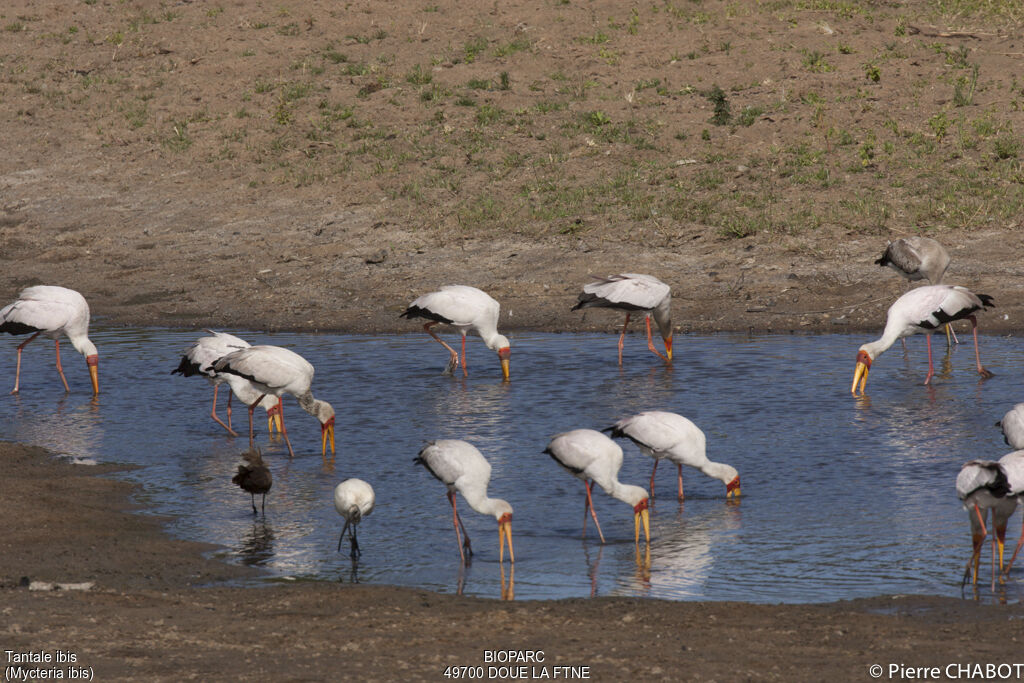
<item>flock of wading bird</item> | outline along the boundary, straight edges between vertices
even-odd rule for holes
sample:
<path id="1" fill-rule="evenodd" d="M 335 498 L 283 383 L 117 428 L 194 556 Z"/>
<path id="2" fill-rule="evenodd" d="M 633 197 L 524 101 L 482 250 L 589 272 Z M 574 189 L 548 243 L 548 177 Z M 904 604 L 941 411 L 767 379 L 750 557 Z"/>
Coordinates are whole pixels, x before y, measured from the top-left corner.
<path id="1" fill-rule="evenodd" d="M 603 544 L 604 539 L 592 501 L 592 487 L 595 482 L 609 495 L 630 505 L 634 512 L 634 543 L 639 547 L 641 526 L 648 546 L 650 541 L 648 504 L 658 463 L 664 458 L 677 465 L 678 498 L 683 499 L 682 466 L 686 464 L 726 483 L 726 497 L 740 496 L 740 479 L 736 468 L 707 459 L 704 433 L 689 419 L 671 412 L 648 411 L 622 419 L 603 430 L 577 429 L 554 435 L 544 451 L 568 472 L 584 482 L 586 497 L 583 534 L 590 514 Z M 252 415 L 258 405 L 265 409 L 269 433 L 280 432 L 294 458 L 284 419 L 282 397 L 290 393 L 321 425 L 322 457 L 334 452 L 335 409 L 312 395 L 313 365 L 286 347 L 255 345 L 220 331 L 197 339 L 172 373 L 203 376 L 215 387 L 211 418 L 233 435 L 230 396 L 235 395 L 248 407 L 250 448 L 232 481 L 250 494 L 255 515 L 255 494 L 262 494 L 262 508 L 273 479 L 255 444 Z M 948 344 L 956 340 L 948 324 L 965 319 L 971 322 L 977 370 L 984 380 L 993 375 L 981 365 L 975 314 L 993 305 L 992 297 L 940 282 L 951 260 L 942 245 L 930 238 L 912 237 L 891 242 L 877 264 L 891 267 L 910 281 L 928 279 L 929 284 L 906 292 L 890 306 L 882 337 L 858 349 L 851 393 L 863 393 L 872 363 L 898 340 L 917 333 L 926 334 L 929 362 L 926 385 L 934 375 L 930 335 L 944 325 Z M 473 330 L 498 357 L 504 382 L 510 380 L 510 340 L 498 333 L 499 303 L 483 291 L 470 286 L 447 286 L 413 300 L 401 316 L 426 319 L 423 329 L 450 354 L 445 372 L 468 375 L 465 346 L 467 333 Z M 1008 564 L 1002 561 L 1007 522 L 1019 503 L 1024 505 L 1024 450 L 1016 450 L 997 461 L 974 460 L 964 465 L 956 481 L 957 493 L 969 515 L 974 547 L 963 576 L 964 584 L 972 569 L 976 585 L 989 510 L 995 530 L 992 544 L 994 588 L 996 548 L 1003 579 L 1009 571 L 1024 540 L 1024 531 Z M 86 357 L 94 394 L 99 392 L 97 348 L 88 340 L 89 308 L 82 294 L 56 285 L 24 288 L 17 301 L 0 310 L 0 332 L 32 335 L 19 346 L 14 393 L 19 391 L 21 352 L 40 333 L 55 339 L 56 367 L 68 392 L 60 358 L 60 335 L 66 335 L 75 349 Z M 499 525 L 499 561 L 503 563 L 505 542 L 514 563 L 511 528 L 512 505 L 486 495 L 492 468 L 477 448 L 462 440 L 436 440 L 428 443 L 414 459 L 446 486 L 460 555 L 464 564 L 472 555 L 470 540 L 457 509 L 456 492 L 478 513 L 495 516 Z M 669 364 L 672 359 L 671 292 L 669 286 L 650 275 L 623 273 L 587 283 L 572 310 L 594 307 L 623 310 L 625 318 L 618 341 L 618 362 L 621 367 L 624 338 L 632 314 L 644 315 L 648 348 Z M 350 478 L 336 486 L 334 505 L 345 521 L 337 547 L 349 533 L 352 558 L 358 557 L 357 524 L 374 509 L 375 495 L 370 483 Z M 612 438 L 627 438 L 655 460 L 648 490 L 618 481 L 624 451 Z M 1024 403 L 1016 405 L 1000 422 L 1008 445 L 1024 449 Z M 434 327 L 444 324 L 461 332 L 461 354 L 437 335 Z M 228 384 L 227 423 L 217 415 L 218 389 Z M 664 354 L 654 344 L 651 326 L 652 316 L 664 343 Z"/>

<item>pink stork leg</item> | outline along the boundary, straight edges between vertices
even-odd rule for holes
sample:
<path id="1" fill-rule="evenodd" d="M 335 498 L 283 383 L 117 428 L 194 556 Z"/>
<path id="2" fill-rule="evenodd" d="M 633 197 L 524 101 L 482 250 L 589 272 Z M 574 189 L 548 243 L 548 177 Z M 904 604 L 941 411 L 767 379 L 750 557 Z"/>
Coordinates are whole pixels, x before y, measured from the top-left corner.
<path id="1" fill-rule="evenodd" d="M 994 376 L 994 374 L 983 367 L 980 360 L 980 356 L 977 331 L 977 326 L 976 317 L 972 315 L 969 319 L 972 325 L 972 331 L 974 339 L 975 350 L 977 369 L 979 373 L 984 379 L 988 379 Z"/>
<path id="2" fill-rule="evenodd" d="M 226 424 L 217 416 L 216 411 L 218 396 L 219 385 L 214 385 L 214 398 L 211 410 L 211 415 L 212 419 L 223 427 L 233 436 L 237 436 L 237 433 L 231 428 L 229 424 Z M 228 414 L 230 419 L 230 406 L 229 408 Z M 229 399 L 229 407 L 230 405 L 230 397 Z"/>
<path id="3" fill-rule="evenodd" d="M 965 569 L 962 581 L 962 586 L 966 583 L 968 576 L 970 576 L 972 565 L 974 570 L 973 579 L 974 586 L 977 584 L 978 573 L 980 561 L 980 553 L 987 535 L 987 529 L 979 507 L 975 503 L 974 510 L 981 528 L 981 534 L 973 536 L 973 551 Z"/>
<path id="4" fill-rule="evenodd" d="M 649 350 L 656 354 L 665 361 L 669 362 L 667 356 L 658 351 L 653 342 L 651 326 L 651 317 L 649 314 L 645 316 L 648 346 Z"/>
<path id="5" fill-rule="evenodd" d="M 929 369 L 924 384 L 928 385 L 934 373 L 931 344 L 930 342 L 931 334 L 926 334 L 926 338 L 928 355 L 928 359 Z"/>
<path id="6" fill-rule="evenodd" d="M 447 349 L 450 354 L 450 359 L 445 371 L 448 374 L 452 373 L 459 363 L 458 353 L 450 346 L 441 339 L 431 328 L 439 324 L 437 321 L 424 324 L 423 329 L 436 341 Z M 463 336 L 463 344 L 465 338 Z"/>
<path id="7" fill-rule="evenodd" d="M 29 343 L 37 337 L 41 333 L 37 332 L 17 347 L 16 381 L 13 390 L 9 393 L 16 394 L 19 390 L 20 370 L 22 349 Z"/>
<path id="8" fill-rule="evenodd" d="M 678 480 L 678 498 L 680 501 L 684 500 L 683 483 L 681 474 L 682 470 L 682 465 L 677 462 L 678 474 L 677 472 Z"/>
<path id="9" fill-rule="evenodd" d="M 466 354 L 466 334 L 467 333 L 463 332 L 461 342 L 461 359 L 464 377 L 468 377 L 468 368 Z"/>
<path id="10" fill-rule="evenodd" d="M 463 564 L 465 565 L 467 556 L 472 557 L 472 552 L 470 540 L 467 532 L 457 511 L 455 492 L 449 491 L 447 495 L 453 511 L 453 525 L 455 528 L 460 555 Z"/>
<path id="11" fill-rule="evenodd" d="M 250 450 L 254 450 L 253 414 L 254 410 L 257 405 L 258 405 L 265 395 L 266 394 L 261 394 L 252 404 L 248 406 L 249 430 L 249 446 Z"/>
<path id="12" fill-rule="evenodd" d="M 657 467 L 659 463 L 659 459 L 655 459 L 655 460 L 650 479 L 650 495 L 653 499 L 654 495 L 654 487 L 655 475 Z"/>
<path id="13" fill-rule="evenodd" d="M 55 339 L 56 366 L 62 381 L 65 388 L 66 393 L 69 393 L 69 387 L 65 376 L 63 372 L 60 356 L 60 346 L 59 339 Z"/>
<path id="14" fill-rule="evenodd" d="M 605 542 L 596 514 L 592 501 L 591 490 L 593 483 L 592 481 L 585 481 L 586 497 L 586 503 L 584 516 L 583 537 L 585 537 L 586 522 L 588 509 L 596 525 L 602 544 Z"/>
<path id="15" fill-rule="evenodd" d="M 622 367 L 622 356 L 624 344 L 624 338 L 628 325 L 630 321 L 630 315 L 631 314 L 627 313 L 625 318 L 620 336 L 618 343 L 618 365 Z"/>

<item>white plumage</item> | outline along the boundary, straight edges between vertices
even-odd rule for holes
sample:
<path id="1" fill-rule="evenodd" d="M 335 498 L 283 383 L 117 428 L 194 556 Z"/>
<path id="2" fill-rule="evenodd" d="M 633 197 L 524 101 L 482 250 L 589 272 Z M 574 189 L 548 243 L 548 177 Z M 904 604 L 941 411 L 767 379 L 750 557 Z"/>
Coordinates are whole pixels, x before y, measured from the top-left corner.
<path id="1" fill-rule="evenodd" d="M 994 376 L 981 365 L 978 347 L 976 312 L 993 306 L 992 297 L 985 295 L 976 295 L 964 287 L 948 285 L 930 285 L 911 290 L 897 299 L 889 308 L 885 327 L 881 339 L 861 346 L 858 352 L 852 391 L 855 395 L 859 389 L 863 393 L 871 363 L 898 339 L 919 333 L 925 333 L 928 347 L 929 371 L 924 384 L 929 383 L 934 373 L 931 350 L 930 334 L 940 326 L 955 320 L 966 319 L 971 321 L 974 339 L 977 370 L 986 379 Z"/>
<path id="2" fill-rule="evenodd" d="M 973 583 L 977 583 L 981 547 L 988 532 L 985 522 L 988 516 L 988 510 L 992 510 L 992 525 L 995 531 L 993 538 L 993 586 L 995 581 L 995 554 L 998 546 L 999 565 L 1002 570 L 1005 534 L 1008 520 L 1019 504 L 1008 477 L 1007 468 L 1013 469 L 1016 483 L 1022 487 L 1017 493 L 1024 490 L 1021 467 L 1024 463 L 1024 451 L 1016 451 L 1001 458 L 999 462 L 980 460 L 972 460 L 963 466 L 956 479 L 956 492 L 968 513 L 972 534 L 973 552 L 964 574 L 965 580 L 973 564 L 974 572 Z"/>
<path id="3" fill-rule="evenodd" d="M 212 419 L 222 426 L 231 434 L 237 436 L 231 425 L 231 393 L 229 397 L 227 407 L 228 421 L 226 425 L 216 414 L 219 386 L 224 383 L 228 384 L 232 392 L 240 398 L 247 406 L 256 402 L 261 393 L 247 380 L 237 375 L 226 373 L 218 373 L 213 367 L 213 363 L 233 351 L 250 347 L 249 343 L 239 337 L 226 333 L 210 330 L 206 330 L 211 336 L 199 337 L 183 356 L 177 368 L 170 374 L 181 374 L 186 377 L 202 374 L 214 388 L 214 398 L 211 413 Z M 268 429 L 272 434 L 276 418 L 280 430 L 280 420 L 278 413 L 279 398 L 272 395 L 266 395 L 257 403 L 266 409 L 268 418 Z"/>
<path id="4" fill-rule="evenodd" d="M 1018 403 L 1011 408 L 996 425 L 1001 428 L 1006 444 L 1017 450 L 1024 449 L 1024 403 Z"/>
<path id="5" fill-rule="evenodd" d="M 428 443 L 418 454 L 414 462 L 421 464 L 436 478 L 447 486 L 460 553 L 463 563 L 473 554 L 468 534 L 457 511 L 455 493 L 459 492 L 470 506 L 479 513 L 493 516 L 498 520 L 500 548 L 498 561 L 503 561 L 504 544 L 507 538 L 510 555 L 510 561 L 514 563 L 511 529 L 512 507 L 506 500 L 488 497 L 487 492 L 491 474 L 491 466 L 477 448 L 463 440 L 436 440 Z M 464 539 L 460 538 L 460 528 Z"/>
<path id="6" fill-rule="evenodd" d="M 667 284 L 650 275 L 630 273 L 625 273 L 602 278 L 594 275 L 595 281 L 585 285 L 576 303 L 571 310 L 594 307 L 615 309 L 625 311 L 626 315 L 618 343 L 618 362 L 621 366 L 625 332 L 632 312 L 643 312 L 645 316 L 648 349 L 667 361 L 672 360 L 671 291 Z M 665 345 L 666 354 L 662 355 L 654 346 L 650 322 L 652 314 L 656 322 Z"/>
<path id="7" fill-rule="evenodd" d="M 22 349 L 41 333 L 55 340 L 56 366 L 66 391 L 69 387 L 61 365 L 59 335 L 66 335 L 74 348 L 86 358 L 94 395 L 98 393 L 98 355 L 96 347 L 88 338 L 90 311 L 85 298 L 77 291 L 57 286 L 40 285 L 26 288 L 21 291 L 17 300 L 0 310 L 0 331 L 14 335 L 33 334 L 17 347 L 16 381 L 12 394 L 19 391 L 21 357 Z"/>
<path id="8" fill-rule="evenodd" d="M 595 481 L 607 494 L 630 505 L 634 509 L 635 532 L 635 543 L 639 542 L 639 525 L 643 524 L 646 540 L 650 542 L 648 502 L 648 493 L 642 487 L 624 484 L 617 479 L 623 460 L 623 452 L 620 446 L 602 433 L 591 429 L 579 429 L 559 434 L 552 438 L 544 452 L 548 454 L 566 470 L 584 482 L 586 491 L 583 531 L 585 536 L 587 513 L 591 513 L 603 544 L 604 538 L 592 503 L 592 485 Z"/>
<path id="9" fill-rule="evenodd" d="M 721 480 L 726 486 L 726 497 L 740 496 L 740 479 L 737 470 L 730 465 L 710 461 L 706 454 L 706 436 L 692 421 L 675 413 L 660 411 L 648 411 L 622 419 L 606 430 L 615 438 L 626 437 L 635 443 L 643 453 L 655 459 L 650 482 L 650 493 L 654 496 L 654 477 L 659 461 L 664 458 L 676 464 L 678 471 L 678 499 L 683 500 L 682 466 L 686 465 L 697 469 L 709 476 Z"/>
<path id="10" fill-rule="evenodd" d="M 421 318 L 429 320 L 422 328 L 450 352 L 450 359 L 445 372 L 450 373 L 460 364 L 459 356 L 454 349 L 438 337 L 432 328 L 439 324 L 447 324 L 456 328 L 461 334 L 461 361 L 464 376 L 468 375 L 465 346 L 467 333 L 472 329 L 479 335 L 487 347 L 498 354 L 504 381 L 509 379 L 510 343 L 508 339 L 497 332 L 500 308 L 499 303 L 483 291 L 474 287 L 459 285 L 450 285 L 419 297 L 399 316 L 410 319 Z"/>
<path id="11" fill-rule="evenodd" d="M 371 485 L 363 480 L 355 478 L 350 478 L 337 485 L 334 491 L 334 504 L 337 511 L 346 521 L 339 537 L 338 546 L 338 552 L 346 531 L 350 530 L 351 555 L 354 559 L 361 555 L 357 540 L 357 526 L 362 519 L 373 511 L 375 503 L 375 494 Z"/>
<path id="12" fill-rule="evenodd" d="M 285 392 L 295 396 L 303 410 L 317 418 L 321 424 L 322 440 L 322 456 L 326 456 L 328 441 L 334 454 L 334 437 L 335 411 L 328 402 L 315 399 L 310 388 L 314 374 L 314 367 L 300 355 L 284 347 L 259 345 L 233 351 L 216 361 L 212 366 L 216 372 L 236 375 L 248 380 L 261 395 L 269 394 L 280 398 Z M 294 457 L 283 416 L 283 402 L 278 407 L 281 422 L 280 426 L 291 456 Z M 253 441 L 252 418 L 255 402 L 249 404 L 250 449 Z"/>

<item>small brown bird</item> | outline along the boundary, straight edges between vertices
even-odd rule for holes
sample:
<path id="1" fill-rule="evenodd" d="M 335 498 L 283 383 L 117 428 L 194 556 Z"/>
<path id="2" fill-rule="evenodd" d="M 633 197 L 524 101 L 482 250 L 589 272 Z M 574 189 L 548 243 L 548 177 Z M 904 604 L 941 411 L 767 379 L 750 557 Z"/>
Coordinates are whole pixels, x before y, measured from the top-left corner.
<path id="1" fill-rule="evenodd" d="M 254 498 L 257 493 L 262 494 L 261 511 L 265 512 L 265 496 L 272 486 L 272 476 L 268 467 L 264 464 L 260 451 L 256 449 L 245 452 L 242 456 L 248 464 L 238 466 L 237 474 L 232 478 L 232 482 L 251 494 L 254 515 L 257 513 Z"/>

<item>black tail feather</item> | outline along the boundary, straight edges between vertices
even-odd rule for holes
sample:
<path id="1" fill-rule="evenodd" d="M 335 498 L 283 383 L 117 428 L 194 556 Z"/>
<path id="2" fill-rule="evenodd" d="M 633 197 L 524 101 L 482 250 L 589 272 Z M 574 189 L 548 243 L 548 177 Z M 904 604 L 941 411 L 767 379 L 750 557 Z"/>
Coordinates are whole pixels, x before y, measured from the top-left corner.
<path id="1" fill-rule="evenodd" d="M 15 321 L 5 321 L 0 324 L 0 334 L 5 332 L 14 335 L 20 335 L 39 332 L 41 331 L 40 329 L 27 324 Z"/>
<path id="2" fill-rule="evenodd" d="M 193 362 L 185 355 L 183 355 L 181 361 L 176 369 L 172 370 L 170 374 L 180 374 L 186 377 L 189 377 L 198 374 L 202 374 L 199 365 Z"/>

